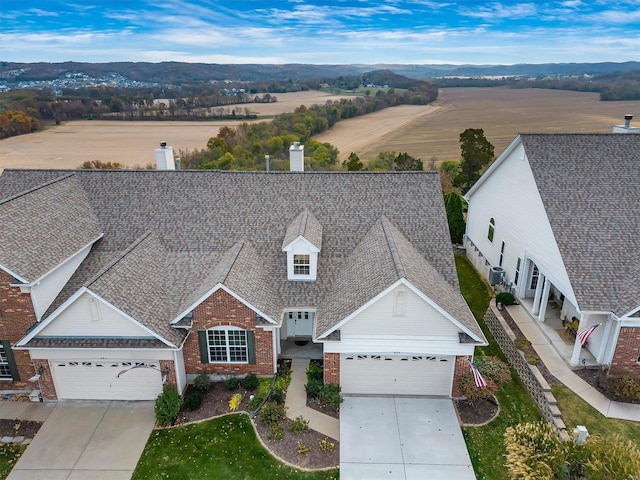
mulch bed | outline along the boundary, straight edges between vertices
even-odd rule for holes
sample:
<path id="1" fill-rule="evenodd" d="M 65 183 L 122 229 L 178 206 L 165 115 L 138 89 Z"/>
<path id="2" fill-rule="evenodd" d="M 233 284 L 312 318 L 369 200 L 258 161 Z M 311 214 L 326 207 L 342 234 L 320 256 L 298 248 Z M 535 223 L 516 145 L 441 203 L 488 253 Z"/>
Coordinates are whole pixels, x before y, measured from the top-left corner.
<path id="1" fill-rule="evenodd" d="M 472 401 L 464 399 L 454 401 L 454 404 L 457 411 L 460 422 L 464 425 L 481 425 L 485 424 L 497 416 L 499 410 L 499 406 L 495 397 L 489 400 L 487 399 L 479 399 Z"/>
<path id="2" fill-rule="evenodd" d="M 259 436 L 262 441 L 273 454 L 297 467 L 308 469 L 332 468 L 339 466 L 339 442 L 331 439 L 327 439 L 335 444 L 334 450 L 326 451 L 320 449 L 319 444 L 326 436 L 312 430 L 308 430 L 299 435 L 295 435 L 286 428 L 291 421 L 287 419 L 281 420 L 285 432 L 282 440 L 270 440 L 268 436 L 269 428 L 261 421 L 259 415 L 253 421 Z M 206 419 L 230 413 L 228 402 L 234 393 L 241 393 L 243 397 L 238 411 L 249 412 L 248 403 L 251 395 L 257 392 L 251 392 L 241 387 L 233 392 L 226 389 L 223 382 L 212 382 L 210 390 L 203 394 L 203 400 L 201 406 L 195 411 L 182 410 L 179 416 L 179 423 L 187 423 Z M 302 454 L 298 454 L 298 440 L 311 448 L 309 452 Z M 185 397 L 193 391 L 193 386 L 189 384 Z"/>
<path id="3" fill-rule="evenodd" d="M 34 438 L 35 435 L 39 430 L 43 422 L 29 421 L 24 421 L 9 419 L 0 419 L 0 437 L 13 437 L 22 436 L 26 438 Z"/>
<path id="4" fill-rule="evenodd" d="M 311 408 L 329 416 L 339 419 L 339 411 L 321 402 L 320 399 L 307 397 L 307 401 L 306 403 L 307 407 Z"/>

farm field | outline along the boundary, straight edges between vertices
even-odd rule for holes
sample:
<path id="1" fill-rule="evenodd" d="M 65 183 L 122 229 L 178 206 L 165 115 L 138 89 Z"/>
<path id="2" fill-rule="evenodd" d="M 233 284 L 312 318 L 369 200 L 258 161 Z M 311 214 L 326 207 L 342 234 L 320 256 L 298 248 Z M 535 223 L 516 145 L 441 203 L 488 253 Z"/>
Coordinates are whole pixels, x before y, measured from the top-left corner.
<path id="1" fill-rule="evenodd" d="M 424 106 L 399 106 L 337 123 L 334 128 L 315 137 L 318 141 L 329 142 L 339 148 L 341 161 L 354 151 L 364 160 L 375 157 L 380 151 L 406 152 L 426 163 L 433 155 L 439 160 L 457 160 L 460 154 L 459 134 L 467 128 L 483 128 L 488 139 L 495 147 L 496 154 L 500 154 L 517 133 L 544 132 L 610 132 L 613 125 L 622 123 L 625 112 L 635 114 L 634 125 L 640 123 L 640 101 L 614 102 L 600 102 L 598 94 L 554 90 L 490 88 L 454 88 L 441 90 L 437 103 Z M 174 151 L 204 148 L 209 138 L 216 135 L 223 125 L 238 125 L 238 121 L 202 122 L 127 122 L 94 120 L 69 122 L 37 133 L 0 140 L 0 171 L 5 168 L 76 168 L 86 160 L 117 161 L 128 167 L 142 167 L 155 161 L 153 151 L 161 140 L 174 147 Z M 248 104 L 260 115 L 273 115 L 293 110 L 303 104 L 309 106 L 344 97 L 314 91 L 277 94 L 278 102 L 270 104 Z"/>
<path id="2" fill-rule="evenodd" d="M 191 122 L 82 120 L 64 123 L 40 132 L 0 140 L 0 172 L 5 168 L 52 168 L 73 169 L 90 160 L 117 161 L 128 167 L 143 167 L 149 163 L 154 164 L 154 151 L 162 140 L 173 146 L 176 156 L 179 150 L 189 150 L 205 148 L 209 138 L 216 135 L 221 127 L 239 125 L 239 121 Z M 348 98 L 317 91 L 277 94 L 278 101 L 270 104 L 246 104 L 249 109 L 259 115 L 274 115 L 292 111 L 301 105 L 323 104 L 329 100 Z"/>
<path id="3" fill-rule="evenodd" d="M 414 157 L 422 159 L 425 164 L 433 155 L 439 160 L 458 160 L 460 156 L 459 134 L 468 128 L 483 128 L 487 138 L 495 147 L 496 156 L 500 154 L 518 133 L 562 133 L 595 132 L 610 133 L 614 124 L 622 124 L 626 113 L 636 114 L 632 124 L 640 124 L 640 101 L 610 102 L 599 102 L 599 94 L 555 90 L 491 88 L 453 88 L 440 90 L 438 102 L 427 106 L 404 106 L 387 109 L 368 116 L 345 120 L 338 123 L 330 130 L 313 138 L 334 144 L 340 151 L 340 160 L 346 159 L 351 152 L 357 153 L 361 160 L 375 158 L 380 151 L 406 152 Z M 407 109 L 412 109 L 413 121 L 406 123 Z"/>

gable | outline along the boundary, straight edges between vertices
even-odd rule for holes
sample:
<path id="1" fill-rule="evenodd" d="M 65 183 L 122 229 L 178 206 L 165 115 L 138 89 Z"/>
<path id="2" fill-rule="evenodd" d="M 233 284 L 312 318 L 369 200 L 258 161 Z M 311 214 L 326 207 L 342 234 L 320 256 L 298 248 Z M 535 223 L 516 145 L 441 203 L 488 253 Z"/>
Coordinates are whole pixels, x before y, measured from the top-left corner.
<path id="1" fill-rule="evenodd" d="M 440 312 L 425 300 L 421 298 L 404 284 L 400 284 L 363 310 L 358 313 L 340 328 L 341 338 L 352 336 L 378 336 L 429 337 L 437 336 L 458 338 L 458 334 L 461 330 Z"/>
<path id="2" fill-rule="evenodd" d="M 525 254 L 539 266 L 565 294 L 573 304 L 577 304 L 570 280 L 557 244 L 556 238 L 544 206 L 524 148 L 521 143 L 517 143 L 505 152 L 485 175 L 488 175 L 466 195 L 469 202 L 466 233 L 468 239 L 475 247 L 479 249 L 492 266 L 498 266 L 502 243 L 505 242 L 503 265 L 507 274 L 506 282 L 513 281 L 518 257 L 524 262 Z M 493 242 L 488 237 L 488 229 L 491 218 L 495 223 Z"/>
<path id="3" fill-rule="evenodd" d="M 152 338 L 151 334 L 106 303 L 86 292 L 78 297 L 61 312 L 49 323 L 36 334 L 36 338 L 41 337 L 128 337 L 139 337 Z"/>

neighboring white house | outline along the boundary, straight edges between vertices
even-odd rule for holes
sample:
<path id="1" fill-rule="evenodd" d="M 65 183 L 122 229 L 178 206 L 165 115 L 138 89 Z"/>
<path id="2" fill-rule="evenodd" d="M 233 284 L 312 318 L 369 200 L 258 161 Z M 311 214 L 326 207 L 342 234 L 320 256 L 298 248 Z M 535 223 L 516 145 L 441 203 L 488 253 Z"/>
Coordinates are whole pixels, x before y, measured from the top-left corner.
<path id="1" fill-rule="evenodd" d="M 504 272 L 503 283 L 519 297 L 530 299 L 533 314 L 543 322 L 547 313 L 547 300 L 551 297 L 562 305 L 561 318 L 579 318 L 579 329 L 599 324 L 586 345 L 598 363 L 616 368 L 636 371 L 640 369 L 640 218 L 638 211 L 640 199 L 640 135 L 600 134 L 520 134 L 516 138 L 466 194 L 469 205 L 465 243 L 467 254 L 479 271 L 495 280 Z M 570 363 L 577 365 L 580 360 L 581 343 L 576 339 Z"/>

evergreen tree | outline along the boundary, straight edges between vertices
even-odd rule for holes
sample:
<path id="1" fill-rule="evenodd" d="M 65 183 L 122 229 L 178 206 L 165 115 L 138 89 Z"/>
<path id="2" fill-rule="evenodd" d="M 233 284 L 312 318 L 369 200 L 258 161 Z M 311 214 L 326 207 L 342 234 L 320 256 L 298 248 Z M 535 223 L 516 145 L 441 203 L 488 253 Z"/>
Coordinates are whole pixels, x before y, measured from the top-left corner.
<path id="1" fill-rule="evenodd" d="M 465 222 L 463 214 L 463 198 L 457 193 L 452 191 L 444 196 L 444 200 L 448 224 L 452 243 L 462 243 L 463 235 L 465 231 Z"/>
<path id="2" fill-rule="evenodd" d="M 460 171 L 454 179 L 454 186 L 459 187 L 464 194 L 473 186 L 480 176 L 482 171 L 494 158 L 494 146 L 486 139 L 483 129 L 477 129 L 469 128 L 460 134 L 460 140 L 462 155 L 462 160 L 460 164 Z"/>
<path id="3" fill-rule="evenodd" d="M 360 160 L 356 153 L 353 152 L 349 155 L 348 160 L 343 161 L 343 166 L 345 166 L 348 171 L 360 171 L 365 170 L 364 165 Z"/>
<path id="4" fill-rule="evenodd" d="M 423 171 L 423 164 L 420 159 L 416 159 L 405 152 L 398 154 L 394 161 L 395 166 L 394 167 L 395 171 Z"/>

